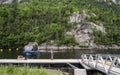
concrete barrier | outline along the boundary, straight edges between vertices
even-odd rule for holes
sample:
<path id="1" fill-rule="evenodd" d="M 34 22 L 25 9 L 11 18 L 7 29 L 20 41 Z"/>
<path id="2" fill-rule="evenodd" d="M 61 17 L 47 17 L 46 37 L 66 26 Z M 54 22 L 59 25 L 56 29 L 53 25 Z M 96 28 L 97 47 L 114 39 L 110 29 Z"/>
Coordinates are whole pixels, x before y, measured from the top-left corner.
<path id="1" fill-rule="evenodd" d="M 74 69 L 74 75 L 87 75 L 86 69 Z"/>

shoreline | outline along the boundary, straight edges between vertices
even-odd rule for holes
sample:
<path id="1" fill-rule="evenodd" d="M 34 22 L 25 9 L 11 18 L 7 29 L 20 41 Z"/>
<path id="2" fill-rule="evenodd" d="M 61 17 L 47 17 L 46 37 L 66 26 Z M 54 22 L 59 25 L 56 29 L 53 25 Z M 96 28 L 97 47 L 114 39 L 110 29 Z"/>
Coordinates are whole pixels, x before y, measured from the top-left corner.
<path id="1" fill-rule="evenodd" d="M 38 46 L 38 49 L 45 50 L 52 50 L 50 49 L 55 50 L 108 50 L 110 49 L 113 50 L 111 49 L 115 50 L 119 50 L 120 48 L 120 46 L 100 46 L 90 47 L 86 47 L 72 46 Z"/>
<path id="2" fill-rule="evenodd" d="M 38 46 L 38 49 L 47 50 L 52 50 L 50 49 L 55 50 L 74 50 L 87 49 L 91 49 L 89 48 L 83 48 L 72 46 Z"/>
<path id="3" fill-rule="evenodd" d="M 120 50 L 120 46 L 102 46 L 104 45 L 96 46 L 92 46 L 88 47 L 84 46 L 80 47 L 81 46 L 60 46 L 50 45 L 52 46 L 48 45 L 43 45 L 45 46 L 41 45 L 38 45 L 38 49 L 41 50 Z M 23 50 L 24 47 L 14 47 L 2 48 L 1 46 L 0 51 L 4 51 L 2 50 L 7 49 L 11 51 L 12 49 L 19 50 Z"/>

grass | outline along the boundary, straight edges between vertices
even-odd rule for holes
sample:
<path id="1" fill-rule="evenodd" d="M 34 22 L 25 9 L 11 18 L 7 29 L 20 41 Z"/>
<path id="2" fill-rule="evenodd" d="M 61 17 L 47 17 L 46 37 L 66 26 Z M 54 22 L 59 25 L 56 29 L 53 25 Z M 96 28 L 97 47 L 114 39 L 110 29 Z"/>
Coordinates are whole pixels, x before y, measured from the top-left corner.
<path id="1" fill-rule="evenodd" d="M 10 65 L 8 66 L 0 66 L 0 75 L 63 75 L 61 74 L 63 73 L 58 70 L 53 70 L 42 68 L 33 67 L 25 66 L 20 67 L 22 66 L 16 66 Z"/>

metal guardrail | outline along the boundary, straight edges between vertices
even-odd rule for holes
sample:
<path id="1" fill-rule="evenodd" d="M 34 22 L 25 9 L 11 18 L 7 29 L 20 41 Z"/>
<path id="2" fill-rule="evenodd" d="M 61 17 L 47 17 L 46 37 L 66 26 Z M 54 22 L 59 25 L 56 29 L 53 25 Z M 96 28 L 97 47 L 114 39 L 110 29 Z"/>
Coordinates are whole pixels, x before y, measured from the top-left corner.
<path id="1" fill-rule="evenodd" d="M 87 54 L 83 54 L 81 57 L 83 63 L 93 68 L 103 72 L 109 75 L 111 74 L 111 75 L 115 74 L 113 75 L 120 75 L 120 58 L 119 57 L 107 55 L 108 56 L 104 57 L 100 55 L 95 55 Z"/>

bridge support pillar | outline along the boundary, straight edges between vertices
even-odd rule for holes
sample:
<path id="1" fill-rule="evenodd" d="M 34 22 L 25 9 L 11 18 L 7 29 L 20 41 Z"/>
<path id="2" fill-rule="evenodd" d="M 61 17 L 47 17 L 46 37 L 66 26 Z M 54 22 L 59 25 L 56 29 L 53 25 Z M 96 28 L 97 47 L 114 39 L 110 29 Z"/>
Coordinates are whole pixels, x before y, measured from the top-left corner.
<path id="1" fill-rule="evenodd" d="M 87 75 L 87 73 L 86 69 L 74 69 L 74 75 Z"/>

